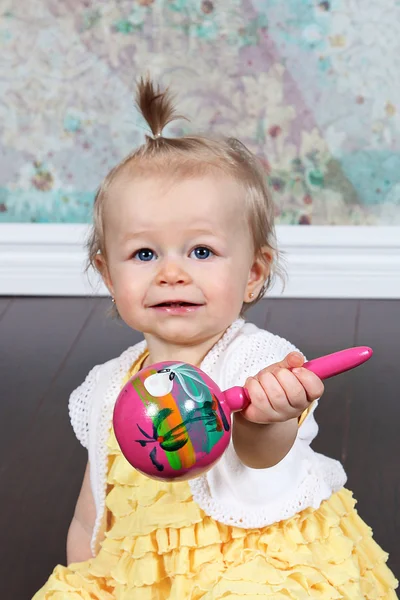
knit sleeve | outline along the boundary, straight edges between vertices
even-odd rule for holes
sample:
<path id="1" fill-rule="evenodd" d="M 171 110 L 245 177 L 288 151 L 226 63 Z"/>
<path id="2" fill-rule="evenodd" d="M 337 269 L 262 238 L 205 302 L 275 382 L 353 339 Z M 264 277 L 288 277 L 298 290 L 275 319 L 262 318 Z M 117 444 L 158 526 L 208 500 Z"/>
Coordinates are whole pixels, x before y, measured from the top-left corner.
<path id="1" fill-rule="evenodd" d="M 97 365 L 91 370 L 82 384 L 72 392 L 68 404 L 70 420 L 75 434 L 82 446 L 88 449 L 89 441 L 89 419 L 91 398 L 94 390 L 97 384 L 101 365 Z"/>
<path id="2" fill-rule="evenodd" d="M 318 428 L 314 415 L 316 402 L 300 427 L 295 442 L 286 456 L 274 467 L 263 469 L 253 469 L 243 464 L 236 453 L 232 441 L 218 463 L 205 474 L 190 482 L 193 495 L 196 501 L 208 515 L 225 524 L 243 528 L 260 528 L 289 518 L 309 507 L 318 508 L 323 500 L 342 487 L 346 480 L 346 475 L 341 464 L 337 461 L 318 454 L 311 449 L 310 444 L 318 432 Z M 277 336 L 259 330 L 247 339 L 243 335 L 239 342 L 227 356 L 229 363 L 225 365 L 225 373 L 221 375 L 222 389 L 236 385 L 243 385 L 249 375 L 254 375 L 264 367 L 283 359 L 288 352 L 297 349 L 290 343 Z"/>

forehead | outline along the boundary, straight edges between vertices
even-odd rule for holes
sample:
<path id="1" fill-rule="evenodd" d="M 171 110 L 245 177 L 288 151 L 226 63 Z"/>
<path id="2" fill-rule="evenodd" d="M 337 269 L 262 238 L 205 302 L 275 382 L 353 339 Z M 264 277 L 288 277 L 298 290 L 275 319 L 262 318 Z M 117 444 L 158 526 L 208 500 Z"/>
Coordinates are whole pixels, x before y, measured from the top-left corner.
<path id="1" fill-rule="evenodd" d="M 179 181 L 166 177 L 152 177 L 128 179 L 122 180 L 115 185 L 105 205 L 105 225 L 122 233 L 127 230 L 142 230 L 171 227 L 176 228 L 199 226 L 217 229 L 235 229 L 244 222 L 244 203 L 243 192 L 235 181 L 225 175 L 210 175 L 189 178 Z"/>

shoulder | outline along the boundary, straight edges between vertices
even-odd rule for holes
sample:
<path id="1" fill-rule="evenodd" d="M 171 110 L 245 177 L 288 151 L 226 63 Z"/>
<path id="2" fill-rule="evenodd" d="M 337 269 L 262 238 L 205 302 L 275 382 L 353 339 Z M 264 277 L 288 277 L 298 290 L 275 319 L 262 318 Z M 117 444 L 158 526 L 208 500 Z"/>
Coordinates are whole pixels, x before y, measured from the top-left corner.
<path id="1" fill-rule="evenodd" d="M 252 349 L 258 347 L 262 352 L 267 351 L 270 353 L 279 355 L 280 353 L 285 352 L 288 348 L 293 349 L 291 348 L 297 349 L 291 342 L 284 338 L 267 330 L 257 327 L 254 323 L 246 322 L 236 340 L 235 340 L 238 345 L 248 347 Z"/>
<path id="2" fill-rule="evenodd" d="M 106 403 L 114 394 L 107 393 L 113 389 L 118 389 L 118 386 L 134 361 L 138 358 L 145 348 L 145 342 L 143 341 L 127 349 L 119 356 L 99 365 L 94 366 L 90 371 L 83 382 L 71 393 L 68 404 L 69 414 L 72 426 L 77 437 L 81 444 L 88 449 L 90 417 L 92 412 Z"/>
<path id="3" fill-rule="evenodd" d="M 250 376 L 255 374 L 260 370 L 265 367 L 281 360 L 290 352 L 295 350 L 301 352 L 294 344 L 282 337 L 260 328 L 252 323 L 246 322 L 239 332 L 229 345 L 224 355 L 222 369 L 223 369 L 227 385 L 240 385 Z"/>

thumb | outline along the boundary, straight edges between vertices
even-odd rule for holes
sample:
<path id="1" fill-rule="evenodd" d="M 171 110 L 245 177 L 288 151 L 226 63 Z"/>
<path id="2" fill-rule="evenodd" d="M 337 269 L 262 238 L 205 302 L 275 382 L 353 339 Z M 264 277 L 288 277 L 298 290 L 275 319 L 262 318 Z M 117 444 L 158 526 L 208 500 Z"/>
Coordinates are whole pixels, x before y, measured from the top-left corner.
<path id="1" fill-rule="evenodd" d="M 275 364 L 278 366 L 282 368 L 292 369 L 293 368 L 302 366 L 304 362 L 304 357 L 298 352 L 290 352 L 283 360 Z"/>

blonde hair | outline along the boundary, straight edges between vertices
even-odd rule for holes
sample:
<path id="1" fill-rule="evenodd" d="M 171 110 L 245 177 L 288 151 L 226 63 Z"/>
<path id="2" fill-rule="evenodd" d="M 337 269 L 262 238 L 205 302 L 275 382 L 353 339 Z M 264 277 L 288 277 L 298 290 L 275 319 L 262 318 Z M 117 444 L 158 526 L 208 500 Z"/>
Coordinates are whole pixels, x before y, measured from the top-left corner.
<path id="1" fill-rule="evenodd" d="M 243 191 L 248 223 L 252 236 L 255 256 L 260 255 L 261 248 L 267 246 L 271 253 L 268 276 L 258 295 L 252 302 L 244 303 L 242 312 L 260 300 L 271 285 L 275 275 L 282 276 L 283 272 L 279 265 L 274 224 L 274 207 L 267 181 L 267 174 L 258 159 L 236 138 L 215 139 L 209 136 L 187 135 L 175 138 L 167 138 L 162 135 L 164 127 L 172 121 L 183 117 L 176 113 L 172 97 L 168 89 L 163 91 L 148 78 L 140 80 L 137 86 L 136 101 L 138 108 L 152 132 L 152 136 L 147 135 L 145 143 L 132 152 L 111 170 L 101 184 L 95 197 L 93 215 L 93 226 L 87 243 L 88 255 L 88 267 L 96 267 L 95 257 L 99 252 L 106 258 L 104 227 L 104 205 L 110 198 L 113 185 L 122 175 L 132 177 L 159 174 L 185 178 L 207 174 L 216 171 L 221 171 L 239 184 Z"/>

